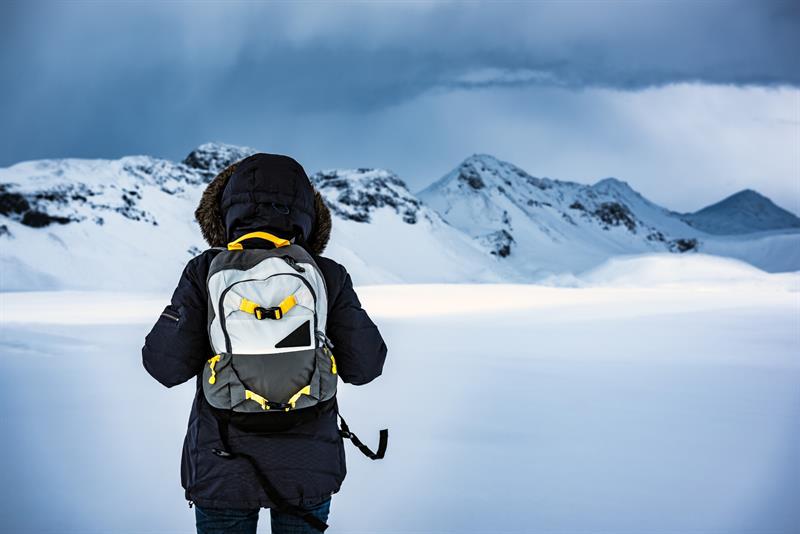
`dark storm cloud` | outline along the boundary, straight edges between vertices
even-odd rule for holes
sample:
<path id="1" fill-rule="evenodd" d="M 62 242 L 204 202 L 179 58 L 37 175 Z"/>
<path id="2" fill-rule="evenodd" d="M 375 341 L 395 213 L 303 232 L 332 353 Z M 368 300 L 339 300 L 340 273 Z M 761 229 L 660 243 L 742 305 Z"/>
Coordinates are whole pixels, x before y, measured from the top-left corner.
<path id="1" fill-rule="evenodd" d="M 168 85 L 198 84 L 211 97 L 254 98 L 305 109 L 310 107 L 366 109 L 387 105 L 439 85 L 466 83 L 460 79 L 475 69 L 541 72 L 526 83 L 556 83 L 574 86 L 596 85 L 630 88 L 684 81 L 743 84 L 799 84 L 800 71 L 795 50 L 800 49 L 800 13 L 796 3 L 728 1 L 722 2 L 624 2 L 380 4 L 220 4 L 197 3 L 139 4 L 62 3 L 44 4 L 7 3 L 3 20 L 3 66 L 48 82 L 58 81 L 63 90 L 122 89 L 134 79 L 146 79 L 154 89 Z"/>
<path id="2" fill-rule="evenodd" d="M 422 105 L 408 107 L 405 118 L 391 111 L 432 95 L 480 91 L 481 100 L 505 113 L 503 91 L 558 89 L 567 92 L 604 88 L 626 92 L 684 82 L 745 86 L 799 86 L 800 78 L 796 50 L 800 49 L 800 10 L 796 2 L 735 1 L 717 2 L 662 2 L 348 3 L 193 3 L 5 2 L 0 5 L 0 69 L 4 74 L 0 92 L 0 165 L 41 157 L 110 157 L 141 152 L 179 159 L 198 142 L 217 140 L 309 155 L 312 165 L 389 165 L 404 158 L 396 170 L 407 173 L 444 166 L 435 154 L 439 142 L 451 152 L 472 150 L 480 136 L 454 147 L 452 139 L 432 139 L 433 131 L 451 137 L 443 128 L 419 135 Z M 522 113 L 531 123 L 554 116 L 568 128 L 580 128 L 588 113 L 594 124 L 602 123 L 603 108 L 570 108 L 575 99 L 550 97 L 551 107 L 535 106 L 536 114 Z M 425 158 L 409 163 L 408 150 L 424 140 Z M 385 156 L 384 161 L 368 161 L 367 145 Z M 480 113 L 502 130 L 493 110 L 483 109 Z M 447 108 L 449 114 L 467 116 L 475 110 Z M 534 109 L 515 93 L 514 104 Z M 363 130 L 381 131 L 384 138 L 374 139 Z M 364 139 L 364 145 L 348 144 L 347 138 Z"/>

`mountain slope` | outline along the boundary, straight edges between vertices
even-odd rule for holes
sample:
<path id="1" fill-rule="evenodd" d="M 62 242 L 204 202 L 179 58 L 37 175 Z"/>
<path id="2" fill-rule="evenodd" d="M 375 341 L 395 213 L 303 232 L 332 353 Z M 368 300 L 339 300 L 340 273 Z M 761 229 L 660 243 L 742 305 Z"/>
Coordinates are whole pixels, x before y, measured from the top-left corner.
<path id="1" fill-rule="evenodd" d="M 680 217 L 692 226 L 710 234 L 722 235 L 743 234 L 756 232 L 792 228 L 800 228 L 800 218 L 775 204 L 769 199 L 755 191 L 747 189 L 730 196 L 721 201 L 690 214 L 684 214 Z"/>
<path id="2" fill-rule="evenodd" d="M 497 256 L 527 276 L 537 278 L 546 272 L 575 272 L 590 268 L 615 255 L 655 252 L 702 252 L 731 256 L 771 271 L 800 270 L 800 254 L 792 252 L 800 247 L 800 233 L 794 230 L 792 218 L 780 217 L 779 208 L 760 195 L 758 203 L 748 194 L 749 215 L 743 218 L 730 203 L 701 216 L 697 221 L 710 222 L 713 215 L 720 230 L 727 224 L 731 229 L 749 228 L 749 232 L 782 226 L 787 228 L 777 234 L 752 234 L 732 237 L 712 235 L 679 215 L 651 202 L 620 180 L 608 178 L 591 185 L 534 177 L 517 167 L 488 155 L 475 155 L 468 158 L 451 172 L 418 193 L 422 200 L 440 213 L 446 221 L 468 234 L 489 253 Z"/>
<path id="3" fill-rule="evenodd" d="M 505 259 L 520 269 L 532 275 L 542 271 L 580 270 L 592 266 L 613 255 L 662 251 L 682 251 L 692 249 L 697 245 L 692 239 L 697 231 L 671 216 L 668 211 L 648 201 L 623 182 L 612 178 L 605 179 L 592 186 L 532 176 L 515 166 L 487 155 L 476 155 L 467 159 L 447 175 L 419 193 L 420 198 L 439 212 L 446 221 L 469 234 L 489 252 Z"/>
<path id="4" fill-rule="evenodd" d="M 192 216 L 204 184 L 226 165 L 247 155 L 252 149 L 207 144 L 193 151 L 185 162 L 177 163 L 145 156 L 124 157 L 118 160 L 45 160 L 21 163 L 0 171 L 0 208 L 3 249 L 0 254 L 3 276 L 0 285 L 3 289 L 59 288 L 116 288 L 161 289 L 174 284 L 187 260 L 205 247 Z"/>
<path id="5" fill-rule="evenodd" d="M 499 263 L 496 258 L 486 254 L 466 235 L 444 222 L 441 217 L 409 192 L 404 182 L 389 170 L 363 169 L 321 171 L 309 177 L 324 197 L 335 219 L 333 226 L 331 242 L 326 253 L 358 272 L 360 283 L 380 283 L 405 281 L 426 282 L 449 282 L 480 281 L 484 282 L 521 281 L 521 277 L 510 268 Z"/>
<path id="6" fill-rule="evenodd" d="M 554 273 L 577 273 L 596 266 L 614 256 L 658 252 L 703 252 L 739 258 L 768 271 L 800 270 L 800 231 L 786 230 L 717 237 L 688 224 L 679 216 L 645 199 L 626 183 L 609 177 L 591 185 L 534 177 L 514 166 L 490 156 L 473 156 L 415 197 L 396 174 L 380 169 L 325 170 L 309 176 L 331 209 L 334 220 L 332 239 L 326 254 L 347 266 L 356 284 L 420 282 L 533 282 Z M 146 156 L 134 156 L 113 160 L 46 160 L 20 163 L 0 171 L 0 290 L 73 289 L 169 290 L 175 284 L 186 261 L 206 248 L 192 215 L 205 184 L 221 169 L 255 150 L 227 145 L 203 144 L 178 163 Z M 715 216 L 725 222 L 724 213 Z"/>
<path id="7" fill-rule="evenodd" d="M 181 164 L 145 156 L 124 157 L 118 160 L 46 160 L 21 163 L 0 171 L 0 290 L 54 289 L 114 289 L 163 290 L 174 286 L 186 261 L 206 248 L 192 215 L 206 183 L 221 169 L 255 151 L 227 145 L 206 144 L 193 151 Z M 362 169 L 347 171 L 330 171 L 310 176 L 330 205 L 334 218 L 332 242 L 326 254 L 345 263 L 357 284 L 395 282 L 470 281 L 481 282 L 520 279 L 515 274 L 475 246 L 470 239 L 451 227 L 409 193 L 402 180 L 387 171 Z"/>

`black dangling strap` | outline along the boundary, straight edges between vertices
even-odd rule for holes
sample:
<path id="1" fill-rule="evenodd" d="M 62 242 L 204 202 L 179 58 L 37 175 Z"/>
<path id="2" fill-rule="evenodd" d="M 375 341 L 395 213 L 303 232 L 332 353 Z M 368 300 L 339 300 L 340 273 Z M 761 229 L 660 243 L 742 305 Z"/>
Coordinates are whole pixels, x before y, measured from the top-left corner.
<path id="1" fill-rule="evenodd" d="M 328 526 L 326 523 L 309 512 L 300 507 L 288 503 L 263 473 L 252 456 L 240 453 L 237 456 L 246 460 L 250 463 L 260 484 L 270 500 L 275 504 L 280 511 L 296 516 L 304 520 L 310 526 L 324 533 Z"/>
<path id="2" fill-rule="evenodd" d="M 232 453 L 229 442 L 229 424 L 231 416 L 231 410 L 221 410 L 221 415 L 216 415 L 222 448 L 213 448 L 212 452 L 217 456 L 225 459 L 242 458 L 250 464 L 260 485 L 271 502 L 281 511 L 303 519 L 306 523 L 320 532 L 324 532 L 329 527 L 326 523 L 301 507 L 293 505 L 286 500 L 264 474 L 253 457 L 244 453 Z"/>
<path id="3" fill-rule="evenodd" d="M 353 433 L 350 430 L 344 419 L 339 414 L 340 424 L 340 428 L 339 433 L 342 438 L 350 440 L 364 455 L 373 460 L 383 459 L 388 445 L 388 429 L 382 429 L 379 433 L 379 443 L 377 452 L 374 452 L 368 447 Z"/>
<path id="4" fill-rule="evenodd" d="M 229 425 L 231 414 L 231 410 L 221 410 L 215 413 L 215 417 L 217 421 L 218 431 L 220 436 L 221 448 L 212 448 L 212 452 L 217 456 L 224 458 L 232 458 L 233 456 L 229 443 Z"/>

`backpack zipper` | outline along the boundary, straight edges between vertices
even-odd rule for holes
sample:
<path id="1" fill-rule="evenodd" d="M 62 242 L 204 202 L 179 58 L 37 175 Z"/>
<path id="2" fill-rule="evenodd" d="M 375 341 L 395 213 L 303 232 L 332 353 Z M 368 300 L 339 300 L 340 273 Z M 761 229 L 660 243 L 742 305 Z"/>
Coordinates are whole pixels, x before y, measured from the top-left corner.
<path id="1" fill-rule="evenodd" d="M 316 331 L 317 336 L 321 343 L 322 344 L 326 346 L 327 348 L 331 349 L 335 346 L 332 342 L 323 331 L 319 330 Z"/>
<path id="2" fill-rule="evenodd" d="M 299 266 L 297 262 L 292 256 L 288 255 L 283 255 L 279 257 L 284 260 L 284 261 L 298 272 L 303 273 L 301 272 L 305 272 L 305 268 Z"/>

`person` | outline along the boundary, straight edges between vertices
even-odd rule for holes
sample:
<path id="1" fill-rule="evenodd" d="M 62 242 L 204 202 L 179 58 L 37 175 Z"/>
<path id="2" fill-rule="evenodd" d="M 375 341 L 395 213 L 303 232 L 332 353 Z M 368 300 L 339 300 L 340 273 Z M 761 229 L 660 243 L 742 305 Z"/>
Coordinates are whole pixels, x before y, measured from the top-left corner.
<path id="1" fill-rule="evenodd" d="M 190 413 L 181 462 L 182 485 L 190 507 L 194 504 L 197 534 L 228 533 L 255 533 L 260 508 L 269 508 L 273 534 L 317 532 L 308 519 L 327 520 L 332 494 L 339 490 L 346 473 L 343 437 L 351 437 L 345 424 L 340 432 L 337 422 L 338 409 L 336 398 L 296 412 L 298 419 L 284 429 L 259 433 L 231 425 L 225 430 L 203 394 L 200 374 L 213 352 L 209 341 L 206 279 L 211 261 L 222 249 L 210 248 L 188 262 L 168 305 L 146 337 L 142 353 L 144 368 L 159 382 L 168 388 L 197 377 L 197 387 Z M 207 185 L 195 214 L 203 236 L 211 247 L 221 247 L 247 233 L 260 230 L 291 241 L 307 250 L 322 272 L 328 296 L 326 333 L 333 345 L 339 376 L 344 382 L 357 385 L 369 383 L 381 374 L 388 349 L 378 329 L 362 307 L 345 266 L 321 255 L 329 240 L 332 225 L 331 214 L 320 193 L 312 185 L 301 165 L 289 156 L 259 153 L 248 157 L 224 169 Z M 228 441 L 236 453 L 226 458 L 218 456 L 220 444 Z M 263 477 L 286 502 L 278 503 L 268 496 Z"/>

